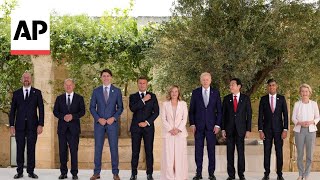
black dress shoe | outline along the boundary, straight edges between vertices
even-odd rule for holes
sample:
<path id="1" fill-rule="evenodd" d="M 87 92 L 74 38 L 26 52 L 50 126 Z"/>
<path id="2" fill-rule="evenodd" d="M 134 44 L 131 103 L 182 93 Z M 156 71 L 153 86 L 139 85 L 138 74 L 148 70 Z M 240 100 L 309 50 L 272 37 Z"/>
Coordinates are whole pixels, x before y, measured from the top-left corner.
<path id="1" fill-rule="evenodd" d="M 37 175 L 33 173 L 29 173 L 28 176 L 29 177 L 34 179 L 38 179 L 38 176 Z"/>
<path id="2" fill-rule="evenodd" d="M 137 180 L 137 175 L 131 175 L 130 180 Z"/>
<path id="3" fill-rule="evenodd" d="M 22 172 L 21 174 L 17 173 L 19 174 L 14 175 L 14 179 L 18 179 L 23 177 L 23 176 Z"/>
<path id="4" fill-rule="evenodd" d="M 203 179 L 202 176 L 203 175 L 197 174 L 193 177 L 193 180 L 198 180 Z"/>
<path id="5" fill-rule="evenodd" d="M 279 176 L 278 175 L 277 180 L 283 180 L 285 179 L 281 176 Z"/>
<path id="6" fill-rule="evenodd" d="M 238 178 L 241 180 L 245 180 L 247 179 L 243 176 L 243 177 Z"/>
<path id="7" fill-rule="evenodd" d="M 235 177 L 228 177 L 227 180 L 235 180 Z"/>
<path id="8" fill-rule="evenodd" d="M 269 180 L 269 176 L 265 175 L 262 179 L 263 180 Z"/>
<path id="9" fill-rule="evenodd" d="M 78 179 L 79 179 L 77 175 L 73 175 L 72 178 L 73 179 L 77 180 Z"/>
<path id="10" fill-rule="evenodd" d="M 209 180 L 216 180 L 216 177 L 212 174 L 213 175 L 209 175 Z"/>
<path id="11" fill-rule="evenodd" d="M 147 176 L 147 180 L 154 180 L 152 174 L 148 174 Z"/>
<path id="12" fill-rule="evenodd" d="M 67 174 L 62 174 L 57 178 L 60 179 L 67 179 Z"/>

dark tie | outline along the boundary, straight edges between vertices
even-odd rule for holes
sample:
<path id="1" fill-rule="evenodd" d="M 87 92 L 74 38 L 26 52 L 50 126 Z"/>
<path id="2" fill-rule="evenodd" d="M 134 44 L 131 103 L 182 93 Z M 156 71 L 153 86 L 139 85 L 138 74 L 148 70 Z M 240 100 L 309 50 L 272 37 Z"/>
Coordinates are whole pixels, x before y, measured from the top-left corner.
<path id="1" fill-rule="evenodd" d="M 238 104 L 237 100 L 237 96 L 234 96 L 233 107 L 234 105 L 234 112 L 238 111 L 237 110 L 237 106 Z"/>
<path id="2" fill-rule="evenodd" d="M 70 95 L 68 95 L 67 103 L 68 111 L 70 111 L 71 102 L 70 97 Z"/>
<path id="3" fill-rule="evenodd" d="M 144 97 L 144 93 L 141 93 L 141 99 L 145 98 Z"/>
<path id="4" fill-rule="evenodd" d="M 26 91 L 25 98 L 25 100 L 27 100 L 29 95 L 28 90 L 29 89 L 24 90 Z"/>

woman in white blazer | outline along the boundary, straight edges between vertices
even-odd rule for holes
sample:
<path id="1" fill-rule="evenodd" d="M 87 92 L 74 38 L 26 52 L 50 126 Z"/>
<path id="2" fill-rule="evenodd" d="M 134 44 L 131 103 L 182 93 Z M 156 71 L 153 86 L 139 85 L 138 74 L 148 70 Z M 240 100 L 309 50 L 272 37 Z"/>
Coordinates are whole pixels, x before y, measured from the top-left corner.
<path id="1" fill-rule="evenodd" d="M 294 132 L 297 151 L 297 163 L 299 174 L 298 180 L 303 180 L 301 179 L 307 180 L 311 170 L 311 166 L 312 162 L 316 136 L 317 126 L 316 126 L 319 121 L 319 110 L 318 105 L 315 101 L 309 100 L 312 93 L 311 87 L 307 84 L 303 84 L 299 87 L 300 91 L 301 100 L 295 103 L 293 111 L 292 120 L 295 126 L 293 130 Z M 306 150 L 306 166 L 304 167 L 303 159 L 304 149 Z"/>
<path id="2" fill-rule="evenodd" d="M 188 114 L 188 110 L 186 102 L 181 100 L 179 87 L 174 85 L 169 88 L 167 95 L 167 101 L 163 102 L 161 111 L 162 127 L 162 150 L 161 171 L 160 180 L 188 180 L 188 171 L 187 148 L 187 139 L 186 139 L 188 135 L 186 127 L 187 120 Z"/>

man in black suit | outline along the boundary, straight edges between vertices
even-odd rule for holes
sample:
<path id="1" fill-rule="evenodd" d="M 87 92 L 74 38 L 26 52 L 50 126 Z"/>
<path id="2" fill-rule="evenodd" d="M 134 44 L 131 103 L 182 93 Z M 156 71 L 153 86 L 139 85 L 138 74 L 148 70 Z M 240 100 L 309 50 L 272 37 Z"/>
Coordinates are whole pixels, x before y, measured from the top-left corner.
<path id="1" fill-rule="evenodd" d="M 250 98 L 246 95 L 239 92 L 242 86 L 240 79 L 236 78 L 232 78 L 229 86 L 231 94 L 224 97 L 222 110 L 223 114 L 222 121 L 222 134 L 224 138 L 227 138 L 227 171 L 229 176 L 227 180 L 235 179 L 234 154 L 235 150 L 235 146 L 237 147 L 238 161 L 238 175 L 241 180 L 245 180 L 244 171 L 245 173 L 245 163 L 244 142 L 244 138 L 248 137 L 250 130 L 251 132 L 252 112 Z"/>
<path id="2" fill-rule="evenodd" d="M 132 123 L 130 128 L 132 144 L 132 158 L 131 162 L 132 174 L 130 180 L 137 180 L 137 169 L 139 158 L 140 149 L 141 143 L 142 138 L 143 138 L 146 155 L 146 159 L 147 171 L 146 169 L 147 176 L 147 180 L 153 180 L 152 174 L 153 172 L 153 153 L 154 131 L 155 131 L 154 124 L 155 119 L 159 116 L 159 107 L 156 95 L 150 92 L 147 92 L 148 84 L 148 80 L 144 77 L 140 77 L 137 82 L 138 86 L 139 92 L 130 95 L 129 100 L 129 105 L 130 109 L 133 113 Z"/>
<path id="3" fill-rule="evenodd" d="M 41 91 L 31 86 L 32 80 L 31 73 L 26 72 L 22 75 L 21 82 L 23 83 L 23 87 L 15 91 L 13 94 L 10 113 L 9 116 L 10 131 L 11 135 L 15 135 L 17 148 L 16 160 L 17 162 L 17 173 L 14 177 L 14 179 L 23 178 L 24 155 L 25 145 L 27 140 L 27 172 L 29 177 L 36 179 L 39 177 L 34 173 L 35 163 L 35 148 L 37 140 L 37 136 L 42 133 L 44 124 L 44 106 Z"/>
<path id="4" fill-rule="evenodd" d="M 83 97 L 75 93 L 74 94 L 75 82 L 71 79 L 66 79 L 64 82 L 64 88 L 66 92 L 57 97 L 55 103 L 53 113 L 58 119 L 58 125 L 57 132 L 59 140 L 60 170 L 61 174 L 58 179 L 63 179 L 67 178 L 68 169 L 67 166 L 68 146 L 69 146 L 71 157 L 71 169 L 72 179 L 78 179 L 78 154 L 79 136 L 81 132 L 80 123 L 80 118 L 85 115 L 85 106 Z"/>
<path id="5" fill-rule="evenodd" d="M 272 147 L 272 141 L 274 141 L 276 153 L 276 157 L 277 175 L 278 175 L 277 180 L 283 180 L 282 172 L 283 160 L 283 139 L 287 138 L 288 122 L 288 113 L 286 101 L 284 96 L 277 94 L 277 82 L 273 79 L 269 79 L 267 82 L 267 86 L 268 94 L 262 97 L 260 101 L 259 108 L 258 127 L 260 134 L 260 138 L 264 143 L 264 165 L 265 171 L 264 176 L 261 180 L 269 180 L 270 168 L 270 159 Z"/>

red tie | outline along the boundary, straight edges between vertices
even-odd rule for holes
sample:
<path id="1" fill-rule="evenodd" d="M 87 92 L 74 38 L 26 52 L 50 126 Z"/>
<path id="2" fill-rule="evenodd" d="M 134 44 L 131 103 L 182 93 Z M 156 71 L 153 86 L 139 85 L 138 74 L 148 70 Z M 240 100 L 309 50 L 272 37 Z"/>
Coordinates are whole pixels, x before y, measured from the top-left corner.
<path id="1" fill-rule="evenodd" d="M 272 95 L 271 97 L 271 109 L 273 114 L 274 112 L 274 101 L 273 103 L 274 99 Z"/>
<path id="2" fill-rule="evenodd" d="M 233 102 L 234 108 L 234 112 L 238 111 L 237 110 L 237 104 L 238 104 L 237 100 L 237 96 L 234 96 L 234 101 Z"/>

